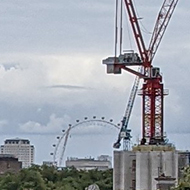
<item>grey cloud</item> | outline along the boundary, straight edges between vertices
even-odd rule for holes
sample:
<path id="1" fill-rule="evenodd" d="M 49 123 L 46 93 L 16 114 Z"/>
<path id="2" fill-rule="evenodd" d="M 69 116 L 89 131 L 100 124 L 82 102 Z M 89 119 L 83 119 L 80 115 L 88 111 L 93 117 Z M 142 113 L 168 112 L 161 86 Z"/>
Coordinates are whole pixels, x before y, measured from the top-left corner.
<path id="1" fill-rule="evenodd" d="M 51 88 L 54 89 L 52 88 L 59 89 L 64 89 L 79 90 L 88 90 L 92 88 L 90 88 L 81 86 L 69 85 L 52 85 L 47 88 Z"/>
<path id="2" fill-rule="evenodd" d="M 6 10 L 1 17 L 0 24 L 3 25 L 1 33 L 0 41 L 4 44 L 1 48 L 1 50 L 8 51 L 11 49 L 13 51 L 19 51 L 28 52 L 32 51 L 37 53 L 42 52 L 57 52 L 62 53 L 70 51 L 76 51 L 78 48 L 86 50 L 93 49 L 97 45 L 95 39 L 102 38 L 103 34 L 102 32 L 105 30 L 105 23 L 109 22 L 103 22 L 102 19 L 105 19 L 105 11 L 111 11 L 107 8 L 107 10 L 102 8 L 105 7 L 110 7 L 108 3 L 94 2 L 76 3 L 70 2 L 56 1 L 55 0 L 53 4 L 52 1 L 43 1 L 39 2 L 35 1 L 22 1 L 16 4 L 14 3 L 5 3 L 0 9 Z M 102 10 L 102 16 L 97 16 L 100 14 L 99 10 Z M 90 4 L 94 6 L 88 6 L 88 10 L 86 7 L 87 4 Z M 99 29 L 97 30 L 93 29 L 96 25 Z M 72 45 L 72 50 L 69 49 L 70 45 Z M 7 21 L 8 17 L 10 19 Z"/>
<path id="3" fill-rule="evenodd" d="M 12 69 L 13 68 L 14 69 L 18 69 L 19 68 L 19 64 L 17 63 L 2 63 L 2 64 L 6 71 Z"/>

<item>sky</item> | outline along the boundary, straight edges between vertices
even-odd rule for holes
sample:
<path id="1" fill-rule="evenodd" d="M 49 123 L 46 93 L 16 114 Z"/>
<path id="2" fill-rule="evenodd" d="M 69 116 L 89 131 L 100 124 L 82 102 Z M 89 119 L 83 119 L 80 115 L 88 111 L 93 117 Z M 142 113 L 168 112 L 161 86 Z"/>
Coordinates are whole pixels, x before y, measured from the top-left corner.
<path id="1" fill-rule="evenodd" d="M 61 137 L 62 131 L 68 128 L 69 124 L 75 125 L 77 120 L 83 121 L 85 117 L 92 119 L 94 115 L 98 118 L 104 117 L 108 121 L 113 118 L 113 123 L 117 124 L 121 121 L 128 99 L 133 82 L 134 76 L 126 72 L 119 75 L 106 75 L 106 69 L 101 60 L 114 55 L 114 24 L 115 0 L 77 0 L 73 1 L 57 0 L 16 0 L 0 1 L 0 111 L 0 134 L 1 144 L 7 139 L 16 137 L 28 139 L 35 148 L 35 163 L 40 164 L 44 161 L 50 161 L 54 158 L 49 154 L 55 150 L 52 145 L 58 143 L 57 136 Z M 190 68 L 190 43 L 189 32 L 190 28 L 189 21 L 190 16 L 189 11 L 190 1 L 180 1 L 165 34 L 154 60 L 154 65 L 160 67 L 163 74 L 165 88 L 169 90 L 169 95 L 165 99 L 164 120 L 165 128 L 169 141 L 175 144 L 177 149 L 190 150 L 190 142 L 189 138 L 190 128 L 189 112 L 190 102 L 189 96 L 190 92 L 189 78 Z M 72 129 L 67 145 L 64 157 L 96 157 L 102 154 L 113 155 L 112 145 L 117 138 L 118 130 L 112 126 L 99 123 L 91 123 L 90 125 L 82 124 Z M 161 7 L 161 2 L 149 0 L 134 1 L 140 21 L 143 36 L 147 46 L 149 42 L 157 13 Z M 141 136 L 141 98 L 137 96 L 129 125 L 132 130 L 132 142 L 136 143 Z M 127 15 L 124 19 L 124 49 L 136 49 L 134 39 L 127 22 Z M 59 157 L 61 150 L 55 155 Z"/>

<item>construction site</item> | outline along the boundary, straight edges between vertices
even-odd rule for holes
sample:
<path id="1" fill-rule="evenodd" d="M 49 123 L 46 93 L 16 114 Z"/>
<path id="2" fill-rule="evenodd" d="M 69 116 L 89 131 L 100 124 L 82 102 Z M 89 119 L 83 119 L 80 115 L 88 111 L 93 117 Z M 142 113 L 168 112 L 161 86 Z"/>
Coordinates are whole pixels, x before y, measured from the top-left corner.
<path id="1" fill-rule="evenodd" d="M 115 19 L 115 50 L 114 55 L 103 60 L 103 64 L 106 66 L 108 74 L 120 74 L 124 71 L 135 75 L 135 80 L 130 95 L 129 99 L 123 118 L 120 131 L 118 135 L 118 140 L 114 143 L 113 148 L 118 149 L 123 145 L 123 149 L 114 151 L 114 175 L 113 190 L 152 190 L 161 189 L 166 190 L 177 185 L 177 183 L 182 174 L 182 169 L 189 165 L 189 151 L 181 151 L 176 148 L 175 144 L 169 143 L 165 134 L 164 119 L 164 97 L 168 95 L 168 91 L 164 89 L 163 76 L 162 76 L 160 67 L 155 67 L 153 61 L 166 30 L 178 4 L 178 0 L 163 0 L 161 7 L 158 12 L 152 33 L 149 45 L 146 47 L 139 22 L 140 19 L 137 15 L 133 0 L 116 0 Z M 136 95 L 139 94 L 142 98 L 142 105 L 140 106 L 142 110 L 142 119 L 141 136 L 139 144 L 131 147 L 130 144 L 131 138 L 131 131 L 128 127 L 128 125 Z M 122 46 L 123 38 L 123 12 L 127 13 L 129 24 L 133 34 L 133 39 L 136 44 L 137 50 L 124 51 Z M 138 87 L 141 80 L 142 82 L 142 86 Z"/>

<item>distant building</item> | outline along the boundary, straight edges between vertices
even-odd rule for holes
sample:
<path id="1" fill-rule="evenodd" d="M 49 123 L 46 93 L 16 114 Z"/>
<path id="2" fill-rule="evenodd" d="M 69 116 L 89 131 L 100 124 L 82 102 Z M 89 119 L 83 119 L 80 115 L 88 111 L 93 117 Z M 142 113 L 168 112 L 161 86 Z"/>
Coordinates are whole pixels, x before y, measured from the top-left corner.
<path id="1" fill-rule="evenodd" d="M 17 157 L 16 159 L 13 155 L 8 154 L 0 154 L 0 175 L 5 174 L 3 173 L 10 172 L 15 173 L 19 172 L 22 167 L 22 162 L 19 162 Z"/>
<path id="2" fill-rule="evenodd" d="M 112 160 L 112 157 L 108 155 L 101 155 L 99 156 L 98 156 L 97 160 L 102 161 L 110 161 L 111 164 Z"/>
<path id="3" fill-rule="evenodd" d="M 17 159 L 18 157 L 18 161 L 22 162 L 22 167 L 25 168 L 29 167 L 30 166 L 34 163 L 34 146 L 32 145 L 30 145 L 30 141 L 26 139 L 21 139 L 17 138 L 15 139 L 8 139 L 4 141 L 4 145 L 1 145 L 1 154 L 9 154 L 14 155 Z"/>
<path id="4" fill-rule="evenodd" d="M 49 166 L 49 167 L 53 166 L 57 166 L 55 165 L 57 164 L 51 161 L 43 161 L 43 165 Z"/>
<path id="5" fill-rule="evenodd" d="M 66 162 L 66 167 L 70 167 L 74 166 L 76 169 L 81 170 L 93 170 L 91 169 L 106 170 L 112 168 L 111 157 L 109 156 L 103 155 L 99 157 L 98 158 L 97 160 L 93 158 L 74 158 L 72 157 L 67 159 Z"/>

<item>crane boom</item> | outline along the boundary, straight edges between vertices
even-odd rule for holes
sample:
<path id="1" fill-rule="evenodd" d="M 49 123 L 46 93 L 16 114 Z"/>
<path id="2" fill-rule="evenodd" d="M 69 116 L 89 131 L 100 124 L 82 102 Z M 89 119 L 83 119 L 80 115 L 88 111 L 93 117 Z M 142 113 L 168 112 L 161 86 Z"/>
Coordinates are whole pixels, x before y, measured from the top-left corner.
<path id="1" fill-rule="evenodd" d="M 140 27 L 138 22 L 138 18 L 137 18 L 135 10 L 133 5 L 132 0 L 124 0 L 125 2 L 125 3 L 129 17 L 131 24 L 132 28 L 136 41 L 137 46 L 140 54 L 141 60 L 144 62 L 142 63 L 147 63 L 148 60 L 147 53 L 145 45 L 142 34 L 141 33 Z"/>
<path id="2" fill-rule="evenodd" d="M 164 34 L 166 30 L 168 24 L 174 11 L 176 6 L 178 2 L 178 0 L 165 0 L 158 15 L 155 25 L 153 33 L 150 41 L 149 48 L 148 47 L 149 52 L 147 53 L 149 53 L 148 58 L 149 56 L 149 62 L 153 62 L 152 61 L 157 50 Z"/>
<path id="3" fill-rule="evenodd" d="M 123 115 L 122 125 L 119 133 L 118 138 L 116 143 L 114 143 L 114 148 L 119 148 L 121 144 L 120 142 L 123 137 L 124 144 L 123 142 L 123 145 L 124 150 L 127 150 L 129 147 L 128 141 L 129 142 L 131 137 L 130 132 L 131 131 L 127 129 L 132 110 L 136 96 L 140 80 L 140 77 L 138 76 L 136 76 L 134 82 L 133 87 L 132 87 L 128 102 L 125 112 L 124 117 Z M 138 71 L 141 72 L 142 72 L 142 67 L 139 67 Z M 123 136 L 120 134 L 124 133 L 124 135 Z"/>
<path id="4" fill-rule="evenodd" d="M 127 128 L 130 116 L 131 116 L 132 109 L 134 104 L 134 102 L 137 92 L 140 80 L 139 76 L 136 76 L 134 82 L 131 92 L 131 94 L 130 94 L 126 110 L 123 119 L 124 117 L 123 124 L 125 127 L 126 128 Z M 138 69 L 141 70 L 143 69 Z M 141 66 L 140 68 L 142 68 Z"/>

